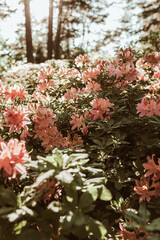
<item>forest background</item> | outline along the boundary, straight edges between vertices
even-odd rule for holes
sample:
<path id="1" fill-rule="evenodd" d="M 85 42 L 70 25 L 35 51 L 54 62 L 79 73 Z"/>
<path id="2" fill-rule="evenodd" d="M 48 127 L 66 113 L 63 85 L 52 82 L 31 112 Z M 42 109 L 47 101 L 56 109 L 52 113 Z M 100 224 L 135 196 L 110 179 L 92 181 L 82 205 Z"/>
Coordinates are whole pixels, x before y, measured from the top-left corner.
<path id="1" fill-rule="evenodd" d="M 93 52 L 102 56 L 112 57 L 115 50 L 121 47 L 136 47 L 145 51 L 158 51 L 160 43 L 160 4 L 158 0 L 150 0 L 146 1 L 142 0 L 118 0 L 114 1 L 90 0 L 50 0 L 46 1 L 26 0 L 0 0 L 0 23 L 1 27 L 0 34 L 0 47 L 1 59 L 0 66 L 1 72 L 11 67 L 11 65 L 20 62 L 29 62 L 40 63 L 52 58 L 58 59 L 73 58 L 80 54 Z"/>

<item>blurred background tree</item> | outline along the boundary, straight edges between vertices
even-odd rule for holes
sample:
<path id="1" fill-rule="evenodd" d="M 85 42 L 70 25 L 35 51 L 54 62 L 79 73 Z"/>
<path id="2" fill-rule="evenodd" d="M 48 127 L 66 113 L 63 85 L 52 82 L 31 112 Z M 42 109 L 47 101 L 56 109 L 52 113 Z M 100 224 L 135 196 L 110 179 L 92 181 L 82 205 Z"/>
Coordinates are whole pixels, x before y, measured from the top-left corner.
<path id="1" fill-rule="evenodd" d="M 48 16 L 43 17 L 38 21 L 33 14 L 32 2 L 36 0 L 14 0 L 23 6 L 23 20 L 18 23 L 16 31 L 15 30 L 16 37 L 14 43 L 8 43 L 7 39 L 4 39 L 2 33 L 0 42 L 1 56 L 1 68 L 4 69 L 10 67 L 14 63 L 18 61 L 39 63 L 44 61 L 53 57 L 56 59 L 72 58 L 79 52 L 95 52 L 104 53 L 106 46 L 113 44 L 118 48 L 122 46 L 128 47 L 137 41 L 141 49 L 145 51 L 159 51 L 160 43 L 160 4 L 159 0 L 119 0 L 115 1 L 91 0 L 44 0 L 48 6 Z M 16 11 L 16 7 L 14 8 L 14 4 L 10 5 L 10 1 L 1 0 L 0 5 L 0 12 L 1 24 L 13 16 Z M 117 6 L 123 10 L 123 14 L 114 17 L 119 20 L 115 28 L 108 23 L 109 16 L 114 13 L 115 6 Z"/>

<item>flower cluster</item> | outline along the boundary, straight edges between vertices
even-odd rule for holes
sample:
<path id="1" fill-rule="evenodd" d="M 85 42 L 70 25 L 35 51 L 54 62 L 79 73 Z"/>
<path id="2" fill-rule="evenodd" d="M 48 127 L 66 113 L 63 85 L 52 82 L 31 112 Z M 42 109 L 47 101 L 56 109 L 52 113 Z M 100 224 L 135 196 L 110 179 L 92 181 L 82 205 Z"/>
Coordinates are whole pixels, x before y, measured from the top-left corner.
<path id="1" fill-rule="evenodd" d="M 110 77 L 114 76 L 115 78 L 114 83 L 118 88 L 120 87 L 124 87 L 137 79 L 137 71 L 134 65 L 135 59 L 135 58 L 131 50 L 129 49 L 125 50 L 118 51 L 117 56 L 117 57 L 112 63 L 108 64 L 107 70 Z"/>
<path id="2" fill-rule="evenodd" d="M 31 124 L 31 122 L 29 118 L 29 114 L 31 114 L 31 113 L 27 108 L 20 105 L 17 106 L 19 107 L 10 106 L 7 108 L 4 114 L 5 122 L 4 126 L 10 127 L 9 129 L 9 133 L 13 133 L 11 132 L 16 131 L 18 134 L 23 128 L 23 132 L 21 137 L 23 138 L 25 132 L 25 136 L 30 135 L 28 131 L 28 127 L 27 125 Z"/>
<path id="3" fill-rule="evenodd" d="M 157 101 L 156 102 L 152 96 L 146 95 L 146 96 L 142 98 L 141 103 L 140 102 L 137 106 L 137 113 L 141 113 L 138 115 L 141 117 L 146 116 L 150 117 L 154 115 L 154 114 L 158 116 L 160 116 L 160 99 L 159 97 Z M 150 98 L 148 101 L 147 97 L 151 97 Z"/>
<path id="4" fill-rule="evenodd" d="M 42 69 L 41 69 L 38 75 L 39 84 L 38 84 L 37 88 L 39 92 L 43 92 L 51 87 L 54 87 L 55 84 L 53 80 L 52 81 L 52 77 L 55 73 L 55 72 L 53 68 L 44 68 Z"/>
<path id="5" fill-rule="evenodd" d="M 88 65 L 90 62 L 89 56 L 85 55 L 80 55 L 76 57 L 75 61 L 75 65 L 78 67 L 83 67 L 84 65 Z"/>
<path id="6" fill-rule="evenodd" d="M 158 164 L 155 163 L 154 158 L 155 155 L 153 154 L 151 159 L 148 155 L 147 160 L 148 162 L 143 164 L 144 170 L 146 173 L 142 176 L 140 180 L 136 180 L 136 186 L 134 187 L 134 191 L 139 195 L 140 195 L 139 201 L 142 202 L 143 200 L 147 200 L 148 202 L 151 200 L 151 196 L 160 197 L 160 158 L 158 158 Z"/>
<path id="7" fill-rule="evenodd" d="M 117 235 L 120 239 L 121 240 L 147 240 L 147 236 L 149 236 L 152 234 L 148 233 L 144 233 L 142 229 L 141 228 L 141 227 L 138 228 L 133 231 L 129 231 L 121 224 L 119 224 L 120 229 L 121 231 L 117 233 Z M 144 236 L 141 236 L 142 235 Z"/>
<path id="8" fill-rule="evenodd" d="M 16 178 L 18 174 L 22 174 L 20 175 L 26 174 L 26 170 L 24 166 L 23 165 L 25 162 L 30 160 L 30 158 L 26 150 L 24 141 L 20 141 L 19 143 L 18 139 L 10 139 L 8 143 L 7 143 L 3 141 L 0 142 L 0 169 L 3 169 L 3 174 L 5 177 L 12 178 Z"/>
<path id="9" fill-rule="evenodd" d="M 108 114 L 110 110 L 109 108 L 112 108 L 114 104 L 109 102 L 108 98 L 103 99 L 101 98 L 97 99 L 99 98 L 95 98 L 92 102 L 90 102 L 91 107 L 92 105 L 93 110 L 91 110 L 91 113 L 93 117 L 93 120 L 95 120 L 99 118 L 102 119 L 104 119 L 104 114 L 108 115 Z"/>
<path id="10" fill-rule="evenodd" d="M 5 89 L 5 93 L 6 97 L 5 99 L 6 101 L 11 100 L 13 103 L 16 97 L 17 97 L 21 100 L 19 101 L 26 100 L 26 97 L 27 93 L 22 85 L 22 87 L 21 87 L 17 85 L 13 85 L 15 86 L 9 88 L 9 89 L 8 91 L 6 87 Z"/>

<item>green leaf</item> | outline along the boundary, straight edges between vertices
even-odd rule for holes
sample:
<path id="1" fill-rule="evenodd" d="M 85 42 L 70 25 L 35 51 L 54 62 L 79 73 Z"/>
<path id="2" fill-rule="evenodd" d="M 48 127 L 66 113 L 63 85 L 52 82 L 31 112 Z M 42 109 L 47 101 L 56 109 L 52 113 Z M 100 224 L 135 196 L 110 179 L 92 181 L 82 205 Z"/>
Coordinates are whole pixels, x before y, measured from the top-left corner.
<path id="1" fill-rule="evenodd" d="M 86 223 L 85 216 L 79 208 L 74 214 L 73 216 L 74 220 L 74 225 L 77 226 L 81 226 L 85 224 Z"/>
<path id="2" fill-rule="evenodd" d="M 74 179 L 71 173 L 70 174 L 67 170 L 63 170 L 65 171 L 62 171 L 58 174 L 55 176 L 57 180 L 59 180 L 61 183 L 66 184 L 70 184 Z"/>
<path id="3" fill-rule="evenodd" d="M 39 176 L 38 177 L 36 180 L 36 182 L 31 186 L 34 188 L 38 187 L 38 186 L 50 178 L 54 176 L 55 170 L 51 169 L 53 170 L 50 170 L 44 173 Z"/>
<path id="4" fill-rule="evenodd" d="M 14 231 L 16 235 L 20 234 L 22 230 L 22 228 L 26 226 L 27 225 L 27 221 L 25 220 L 23 220 L 17 224 L 14 228 Z"/>
<path id="5" fill-rule="evenodd" d="M 102 184 L 105 182 L 105 178 L 103 177 L 97 177 L 99 178 L 95 177 L 97 178 L 92 178 L 85 181 L 85 184 L 88 185 L 93 184 L 97 185 Z"/>
<path id="6" fill-rule="evenodd" d="M 90 205 L 93 201 L 92 195 L 88 192 L 86 192 L 82 193 L 82 194 L 79 201 L 79 206 L 80 208 L 84 208 L 90 206 Z"/>
<path id="7" fill-rule="evenodd" d="M 91 194 L 93 201 L 97 201 L 96 200 L 98 196 L 98 189 L 94 186 L 95 187 L 90 187 L 86 190 Z"/>
<path id="8" fill-rule="evenodd" d="M 99 195 L 101 200 L 106 201 L 110 201 L 112 199 L 112 195 L 110 191 L 103 185 L 102 185 L 100 189 L 99 187 Z"/>
<path id="9" fill-rule="evenodd" d="M 107 230 L 99 221 L 95 220 L 92 218 L 90 218 L 89 223 L 89 231 L 91 236 L 93 235 L 95 239 L 104 240 L 105 235 L 107 234 Z"/>
<path id="10" fill-rule="evenodd" d="M 144 203 L 142 203 L 139 208 L 139 215 L 142 220 L 143 224 L 148 223 L 148 222 L 150 218 L 150 214 L 151 216 L 150 212 L 146 209 L 146 204 Z"/>
<path id="11" fill-rule="evenodd" d="M 148 231 L 160 231 L 160 218 L 158 218 L 154 219 L 148 226 L 145 226 L 145 229 Z"/>
<path id="12" fill-rule="evenodd" d="M 66 198 L 69 203 L 72 203 L 72 206 L 76 206 L 77 204 L 77 191 L 74 185 L 72 184 L 73 185 L 65 186 Z"/>
<path id="13" fill-rule="evenodd" d="M 13 190 L 4 188 L 5 187 L 0 187 L 0 206 L 6 206 L 4 205 L 15 207 L 17 206 L 17 197 L 15 193 L 14 194 Z"/>

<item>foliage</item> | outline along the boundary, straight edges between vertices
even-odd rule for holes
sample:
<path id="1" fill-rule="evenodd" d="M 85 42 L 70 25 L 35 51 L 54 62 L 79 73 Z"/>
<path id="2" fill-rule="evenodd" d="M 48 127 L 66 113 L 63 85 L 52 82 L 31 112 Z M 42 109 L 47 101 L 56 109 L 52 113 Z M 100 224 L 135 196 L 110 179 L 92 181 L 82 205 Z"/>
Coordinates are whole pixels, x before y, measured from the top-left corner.
<path id="1" fill-rule="evenodd" d="M 0 86 L 1 108 L 0 169 L 1 186 L 0 201 L 0 232 L 2 240 L 46 239 L 85 239 L 121 239 L 125 240 L 130 239 L 158 239 L 160 233 L 158 228 L 160 207 L 159 202 L 159 183 L 160 175 L 159 146 L 160 142 L 159 133 L 160 100 L 159 96 L 160 60 L 160 54 L 155 52 L 136 58 L 131 49 L 117 51 L 117 56 L 110 61 L 102 60 L 92 60 L 86 55 L 76 57 L 75 61 L 71 67 L 61 61 L 52 60 L 40 65 L 29 64 L 4 75 Z"/>

